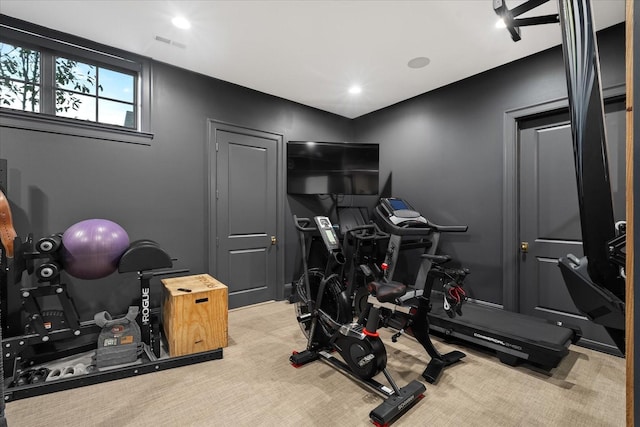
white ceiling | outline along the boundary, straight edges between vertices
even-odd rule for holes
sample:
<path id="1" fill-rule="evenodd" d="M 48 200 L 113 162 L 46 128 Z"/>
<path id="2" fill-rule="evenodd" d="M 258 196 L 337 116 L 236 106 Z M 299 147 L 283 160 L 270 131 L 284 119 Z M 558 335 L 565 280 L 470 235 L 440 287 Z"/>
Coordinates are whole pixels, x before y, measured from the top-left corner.
<path id="1" fill-rule="evenodd" d="M 490 0 L 354 1 L 275 1 L 212 1 L 38 0 L 0 0 L 0 13 L 149 57 L 154 59 L 350 118 L 354 118 L 559 44 L 561 40 L 559 24 L 522 28 L 522 42 L 512 43 L 507 30 L 495 28 L 496 17 Z M 624 21 L 624 0 L 592 0 L 597 30 Z M 522 17 L 557 13 L 557 3 L 553 0 Z M 192 29 L 180 30 L 170 25 L 171 17 L 181 15 L 191 20 Z M 430 63 L 426 68 L 412 69 L 406 65 L 414 57 L 429 57 Z M 356 96 L 348 94 L 348 88 L 355 84 L 362 86 L 362 93 Z M 173 45 L 157 41 L 156 36 L 172 40 Z M 523 0 L 507 0 L 510 9 Z"/>

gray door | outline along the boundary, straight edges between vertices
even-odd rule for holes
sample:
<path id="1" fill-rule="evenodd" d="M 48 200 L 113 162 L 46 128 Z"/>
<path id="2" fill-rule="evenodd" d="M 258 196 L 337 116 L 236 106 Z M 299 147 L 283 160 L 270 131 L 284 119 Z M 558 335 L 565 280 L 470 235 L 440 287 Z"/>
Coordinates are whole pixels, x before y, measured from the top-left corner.
<path id="1" fill-rule="evenodd" d="M 570 253 L 580 257 L 583 253 L 571 131 L 568 115 L 559 114 L 538 119 L 521 122 L 519 126 L 520 170 L 520 231 L 521 248 L 520 261 L 520 312 L 578 326 L 582 329 L 584 345 L 607 349 L 615 352 L 615 346 L 603 327 L 594 324 L 580 314 L 571 299 L 557 266 L 557 259 Z M 609 159 L 613 185 L 614 207 L 617 220 L 624 219 L 625 151 L 625 120 L 623 102 L 607 105 L 606 121 Z"/>
<path id="2" fill-rule="evenodd" d="M 210 134 L 213 139 L 212 150 L 212 175 L 211 196 L 213 217 L 211 221 L 215 254 L 214 273 L 219 280 L 229 287 L 229 307 L 233 308 L 265 301 L 276 298 L 277 258 L 276 248 L 277 212 L 277 161 L 278 137 L 270 134 L 226 127 L 222 130 L 218 125 Z"/>

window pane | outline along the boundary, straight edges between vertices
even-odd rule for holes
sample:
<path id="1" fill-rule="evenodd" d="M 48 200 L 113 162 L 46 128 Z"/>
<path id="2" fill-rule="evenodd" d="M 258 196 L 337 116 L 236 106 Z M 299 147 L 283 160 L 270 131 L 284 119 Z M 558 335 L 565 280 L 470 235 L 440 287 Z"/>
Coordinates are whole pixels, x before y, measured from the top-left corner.
<path id="1" fill-rule="evenodd" d="M 96 121 L 96 98 L 71 92 L 56 90 L 56 116 L 66 117 L 83 120 Z"/>
<path id="2" fill-rule="evenodd" d="M 98 122 L 107 124 L 111 124 L 131 128 L 135 128 L 134 106 L 133 105 L 101 99 L 99 99 L 98 106 Z"/>
<path id="3" fill-rule="evenodd" d="M 135 90 L 134 83 L 134 77 L 135 76 L 103 68 L 99 68 L 99 85 L 100 91 L 99 96 L 118 100 L 126 102 L 133 103 Z"/>
<path id="4" fill-rule="evenodd" d="M 2 78 L 2 84 L 6 84 L 7 78 L 18 80 L 29 83 L 39 83 L 40 79 L 40 52 L 17 46 L 5 43 L 0 43 L 0 78 Z"/>
<path id="5" fill-rule="evenodd" d="M 21 47 L 5 43 L 0 43 L 0 105 L 1 107 L 33 112 L 39 112 L 39 101 L 40 61 L 40 52 Z"/>
<path id="6" fill-rule="evenodd" d="M 1 101 L 0 106 L 6 108 L 16 109 L 24 111 L 35 112 L 39 112 L 39 86 L 27 85 L 10 80 L 0 82 L 0 97 Z"/>
<path id="7" fill-rule="evenodd" d="M 56 57 L 56 88 L 70 90 L 86 94 L 96 95 L 96 66 L 60 57 Z"/>

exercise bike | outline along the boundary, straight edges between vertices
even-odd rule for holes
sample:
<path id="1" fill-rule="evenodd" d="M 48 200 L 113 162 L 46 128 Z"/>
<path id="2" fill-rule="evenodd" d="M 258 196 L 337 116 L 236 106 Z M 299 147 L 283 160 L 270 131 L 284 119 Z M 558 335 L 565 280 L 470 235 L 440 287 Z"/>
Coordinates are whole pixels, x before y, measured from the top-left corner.
<path id="1" fill-rule="evenodd" d="M 357 290 L 354 299 L 354 307 L 359 316 L 359 322 L 364 323 L 373 316 L 380 316 L 381 325 L 398 331 L 391 337 L 395 343 L 400 336 L 406 334 L 412 336 L 421 344 L 431 358 L 422 374 L 423 378 L 430 383 L 435 383 L 446 367 L 459 361 L 466 356 L 462 351 L 454 351 L 443 354 L 436 349 L 429 335 L 429 313 L 431 309 L 431 290 L 435 278 L 439 276 L 442 280 L 444 292 L 443 307 L 448 316 L 452 318 L 462 315 L 462 308 L 467 299 L 463 286 L 463 282 L 469 271 L 465 269 L 449 268 L 444 265 L 451 259 L 449 255 L 435 255 L 440 232 L 463 232 L 467 230 L 467 226 L 440 226 L 412 213 L 411 227 L 397 229 L 390 236 L 385 260 L 380 267 L 374 266 L 361 266 L 368 278 L 366 287 L 362 287 Z M 398 260 L 398 253 L 401 245 L 405 248 L 424 249 L 421 265 L 413 287 L 408 287 L 392 279 Z M 399 221 L 406 223 L 407 218 L 402 218 L 402 210 L 395 209 Z M 381 203 L 376 209 L 384 208 L 390 199 L 381 199 Z M 402 237 L 409 239 L 410 243 L 401 242 Z M 396 289 L 405 289 L 401 294 Z M 372 312 L 372 308 L 377 309 L 377 314 Z"/>
<path id="2" fill-rule="evenodd" d="M 310 227 L 311 221 L 307 218 L 299 218 L 294 215 L 294 223 L 299 233 L 302 251 L 303 269 L 302 276 L 295 286 L 297 319 L 308 340 L 306 350 L 293 353 L 290 357 L 291 363 L 296 367 L 321 359 L 365 385 L 385 399 L 381 404 L 370 412 L 369 417 L 376 426 L 385 426 L 405 413 L 422 398 L 426 389 L 423 384 L 415 380 L 400 389 L 386 368 L 387 357 L 385 347 L 377 332 L 378 323 L 377 308 L 372 308 L 372 314 L 365 326 L 353 321 L 350 300 L 343 285 L 343 267 L 346 260 L 336 233 L 329 219 L 323 216 L 314 217 L 316 227 Z M 309 270 L 307 260 L 307 236 L 318 231 L 328 252 L 328 259 L 324 272 L 316 268 Z M 393 390 L 374 379 L 381 371 Z M 331 351 L 337 351 L 344 362 L 333 356 Z M 398 289 L 396 293 L 400 294 L 404 289 Z"/>

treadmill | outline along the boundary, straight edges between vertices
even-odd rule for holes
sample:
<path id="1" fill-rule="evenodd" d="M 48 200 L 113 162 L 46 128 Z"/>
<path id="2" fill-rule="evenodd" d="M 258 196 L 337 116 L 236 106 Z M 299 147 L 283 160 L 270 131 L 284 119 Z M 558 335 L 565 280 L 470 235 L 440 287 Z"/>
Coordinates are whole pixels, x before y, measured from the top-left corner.
<path id="1" fill-rule="evenodd" d="M 422 295 L 430 299 L 429 327 L 431 331 L 448 339 L 455 339 L 494 351 L 501 362 L 513 366 L 522 362 L 526 362 L 546 370 L 554 369 L 568 353 L 569 345 L 578 341 L 582 335 L 580 329 L 561 326 L 548 320 L 508 311 L 474 302 L 468 302 L 463 305 L 463 315 L 449 316 L 444 308 L 444 294 L 432 291 L 434 277 L 430 274 L 433 264 L 432 257 L 422 257 L 411 295 L 416 296 Z M 440 226 L 427 220 L 406 201 L 398 198 L 381 198 L 374 210 L 375 221 L 386 232 L 390 234 L 389 243 L 385 261 L 388 266 L 385 274 L 387 279 L 392 280 L 400 252 L 404 249 L 424 248 L 424 254 L 435 255 L 441 232 L 466 232 L 467 226 Z"/>

